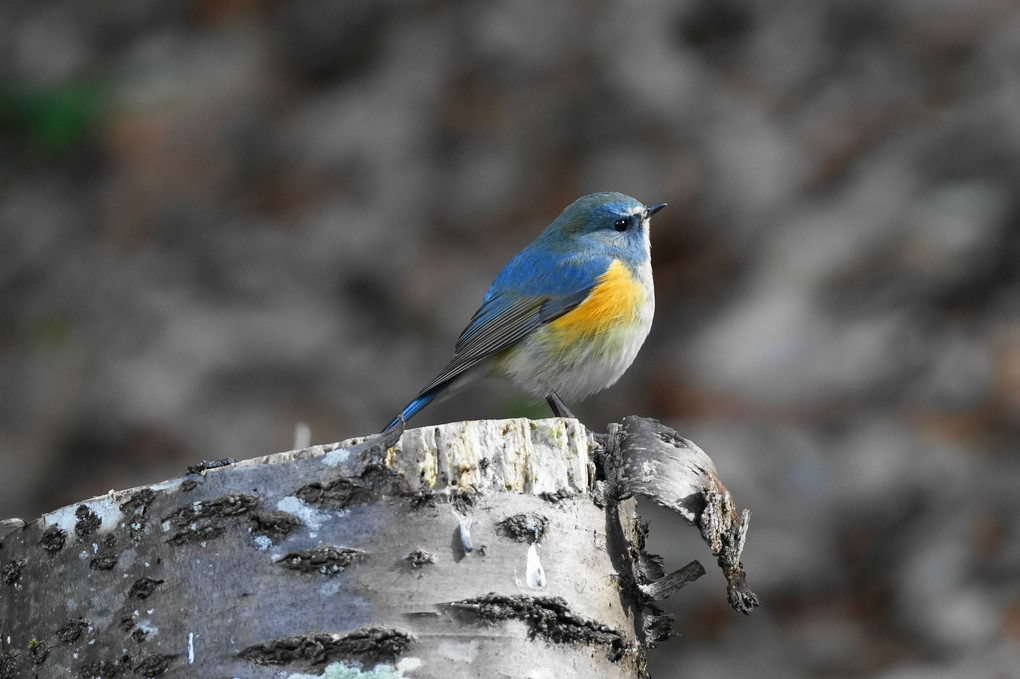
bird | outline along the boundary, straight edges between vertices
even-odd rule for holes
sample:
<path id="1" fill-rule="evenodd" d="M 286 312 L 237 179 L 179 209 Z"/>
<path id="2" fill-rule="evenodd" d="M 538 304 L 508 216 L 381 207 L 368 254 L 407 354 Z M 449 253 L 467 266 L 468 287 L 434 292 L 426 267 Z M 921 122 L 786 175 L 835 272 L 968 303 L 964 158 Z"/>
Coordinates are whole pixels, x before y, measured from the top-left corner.
<path id="1" fill-rule="evenodd" d="M 615 191 L 585 195 L 568 206 L 534 241 L 515 256 L 496 277 L 455 345 L 453 357 L 442 371 L 383 429 L 384 433 L 404 423 L 437 398 L 443 398 L 487 376 L 504 377 L 528 394 L 546 400 L 555 416 L 576 419 L 563 400 L 582 399 L 615 383 L 632 363 L 650 331 L 655 306 L 650 251 L 650 218 L 667 205 L 663 203 L 647 207 L 633 198 Z"/>

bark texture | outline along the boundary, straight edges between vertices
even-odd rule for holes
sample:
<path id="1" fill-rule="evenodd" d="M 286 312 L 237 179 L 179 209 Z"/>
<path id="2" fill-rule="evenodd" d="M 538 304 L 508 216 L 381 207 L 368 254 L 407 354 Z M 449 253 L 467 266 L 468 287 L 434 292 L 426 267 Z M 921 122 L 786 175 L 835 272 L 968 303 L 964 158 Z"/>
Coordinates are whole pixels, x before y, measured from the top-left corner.
<path id="1" fill-rule="evenodd" d="M 637 487 L 638 468 L 624 463 L 627 425 L 596 438 L 574 420 L 519 420 L 454 423 L 289 452 L 222 466 L 208 463 L 173 481 L 112 493 L 58 510 L 25 525 L 9 523 L 0 548 L 0 679 L 15 677 L 397 677 L 637 677 L 643 674 L 646 648 L 669 635 L 669 621 L 652 604 L 700 574 L 693 564 L 667 577 L 654 557 L 643 552 L 643 528 L 627 495 L 649 490 Z"/>

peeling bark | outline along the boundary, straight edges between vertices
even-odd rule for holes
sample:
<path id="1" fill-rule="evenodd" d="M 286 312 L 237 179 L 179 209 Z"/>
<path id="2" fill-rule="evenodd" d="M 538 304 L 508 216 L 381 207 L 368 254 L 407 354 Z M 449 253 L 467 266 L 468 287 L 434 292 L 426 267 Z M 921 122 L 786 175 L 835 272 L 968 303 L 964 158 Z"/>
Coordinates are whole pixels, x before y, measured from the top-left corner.
<path id="1" fill-rule="evenodd" d="M 616 497 L 641 494 L 676 512 L 692 525 L 698 527 L 704 540 L 708 543 L 727 582 L 728 599 L 732 608 L 746 615 L 759 605 L 759 600 L 746 584 L 746 575 L 740 561 L 750 521 L 750 512 L 746 509 L 739 514 L 730 494 L 721 481 L 711 459 L 698 446 L 675 431 L 653 419 L 629 416 L 619 425 L 610 425 L 605 458 L 606 477 Z"/>
<path id="2" fill-rule="evenodd" d="M 661 561 L 643 550 L 645 531 L 628 496 L 641 492 L 680 512 L 701 530 L 732 586 L 731 604 L 746 612 L 757 603 L 744 584 L 740 556 L 747 527 L 705 456 L 653 421 L 628 419 L 605 437 L 593 437 L 576 420 L 517 420 L 456 423 L 321 446 L 229 464 L 202 463 L 180 478 L 142 488 L 115 492 L 52 512 L 31 523 L 5 521 L 0 546 L 0 677 L 240 676 L 253 678 L 322 676 L 346 668 L 417 677 L 517 677 L 536 667 L 553 674 L 599 678 L 643 676 L 646 649 L 670 636 L 670 619 L 653 605 L 702 573 L 692 564 L 666 577 Z M 691 479 L 666 481 L 671 472 Z"/>

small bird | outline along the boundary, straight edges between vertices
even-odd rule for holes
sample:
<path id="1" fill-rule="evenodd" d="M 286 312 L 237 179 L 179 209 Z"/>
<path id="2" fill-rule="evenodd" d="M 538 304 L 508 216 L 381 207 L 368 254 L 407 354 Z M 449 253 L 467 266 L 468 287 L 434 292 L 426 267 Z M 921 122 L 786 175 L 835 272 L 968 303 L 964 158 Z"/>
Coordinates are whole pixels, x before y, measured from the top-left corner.
<path id="1" fill-rule="evenodd" d="M 407 420 L 438 397 L 449 395 L 470 383 L 490 375 L 505 377 L 530 395 L 546 398 L 555 416 L 574 418 L 562 399 L 581 399 L 614 384 L 631 364 L 649 332 L 654 314 L 654 294 L 650 255 L 649 218 L 667 205 L 663 203 L 648 207 L 619 192 L 589 194 L 576 200 L 531 244 L 514 257 L 495 278 L 478 309 L 458 339 L 451 362 L 383 429 L 384 433 Z"/>

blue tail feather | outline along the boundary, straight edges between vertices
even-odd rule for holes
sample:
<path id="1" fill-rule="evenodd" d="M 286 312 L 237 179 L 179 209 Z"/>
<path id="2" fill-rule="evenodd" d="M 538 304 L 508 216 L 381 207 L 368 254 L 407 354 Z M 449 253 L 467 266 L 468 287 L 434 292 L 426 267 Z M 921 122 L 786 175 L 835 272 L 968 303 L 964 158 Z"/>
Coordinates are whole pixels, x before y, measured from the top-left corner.
<path id="1" fill-rule="evenodd" d="M 420 395 L 408 404 L 399 415 L 392 420 L 382 431 L 385 433 L 399 424 L 401 420 L 406 422 L 423 408 L 434 400 L 446 385 L 445 383 L 427 391 Z"/>

